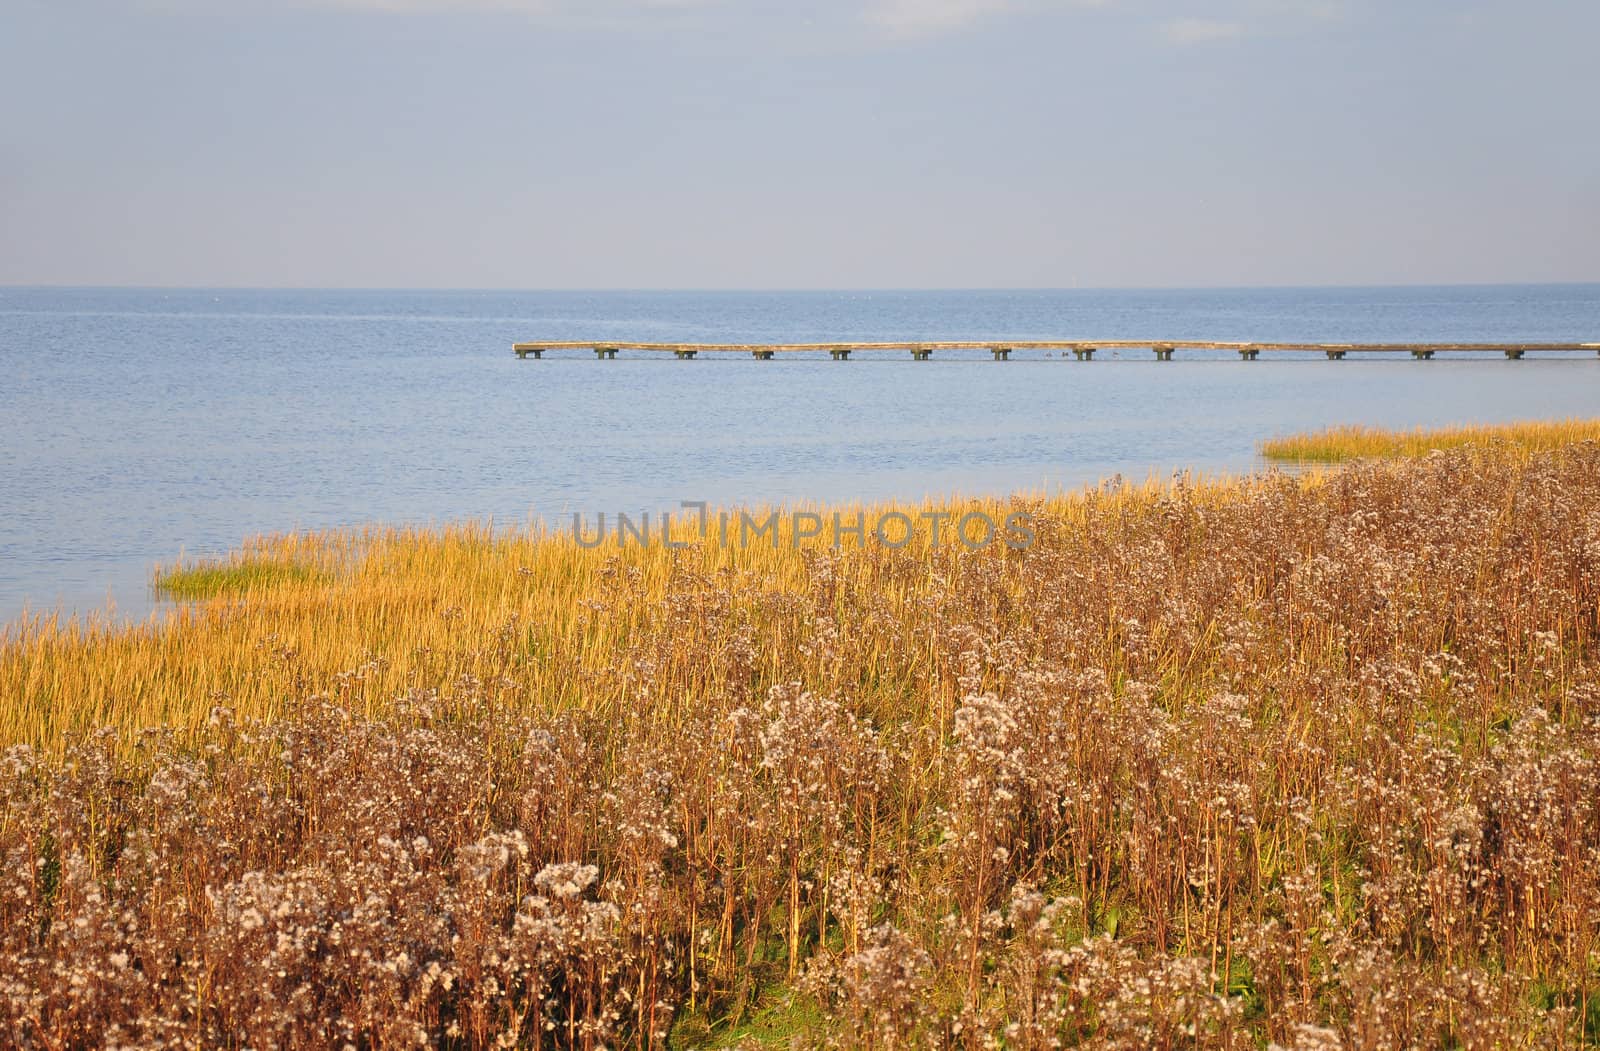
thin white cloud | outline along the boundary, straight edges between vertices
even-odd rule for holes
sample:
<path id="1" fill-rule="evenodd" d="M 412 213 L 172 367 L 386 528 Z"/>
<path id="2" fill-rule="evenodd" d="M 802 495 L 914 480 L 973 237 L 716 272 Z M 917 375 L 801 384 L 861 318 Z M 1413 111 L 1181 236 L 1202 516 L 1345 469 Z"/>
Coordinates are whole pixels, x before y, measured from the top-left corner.
<path id="1" fill-rule="evenodd" d="M 1255 6 L 1266 14 L 1287 16 L 1310 20 L 1326 21 L 1345 17 L 1350 0 L 1255 0 Z"/>
<path id="2" fill-rule="evenodd" d="M 847 0 L 851 4 L 862 5 L 861 20 L 879 31 L 895 37 L 921 37 L 956 31 L 996 16 L 1012 14 L 1101 7 L 1117 0 Z"/>
<path id="3" fill-rule="evenodd" d="M 1350 12 L 1353 0 L 1214 0 L 1205 14 L 1169 18 L 1154 25 L 1158 34 L 1169 43 L 1179 45 L 1199 45 L 1251 36 L 1269 36 L 1310 31 L 1345 19 Z"/>
<path id="4" fill-rule="evenodd" d="M 454 14 L 493 13 L 524 14 L 536 17 L 583 18 L 610 18 L 726 5 L 727 0 L 277 0 L 282 6 L 306 9 L 326 9 L 385 14 Z M 143 0 L 150 7 L 197 8 L 203 6 L 213 10 L 219 5 L 191 0 Z M 271 0 L 242 0 L 237 6 L 273 7 Z"/>
<path id="5" fill-rule="evenodd" d="M 1164 21 L 1159 27 L 1160 34 L 1171 43 L 1188 45 L 1233 39 L 1246 35 L 1249 29 L 1243 24 L 1238 22 L 1203 18 L 1186 17 Z"/>
<path id="6" fill-rule="evenodd" d="M 641 29 L 693 11 L 716 17 L 741 18 L 753 24 L 831 25 L 841 31 L 866 31 L 877 37 L 916 38 L 958 31 L 985 20 L 1010 13 L 1099 6 L 1114 0 L 810 0 L 796 5 L 789 0 L 127 0 L 141 7 L 222 13 L 228 9 L 284 7 L 400 15 L 517 14 L 558 25 Z"/>
<path id="7" fill-rule="evenodd" d="M 281 7 L 300 9 L 318 9 L 386 14 L 432 14 L 497 12 L 542 15 L 558 13 L 566 6 L 558 0 L 282 0 Z M 207 6 L 190 0 L 147 0 L 153 6 L 197 9 Z M 269 9 L 273 5 L 246 0 L 237 6 L 248 8 Z"/>
<path id="8" fill-rule="evenodd" d="M 959 29 L 986 17 L 1002 13 L 1012 8 L 1012 0 L 873 0 L 863 15 L 868 23 L 894 36 L 924 36 Z"/>
<path id="9" fill-rule="evenodd" d="M 230 7 L 268 9 L 277 6 L 401 15 L 498 14 L 520 15 L 559 27 L 632 31 L 684 25 L 694 18 L 701 26 L 732 18 L 751 26 L 801 24 L 844 37 L 865 34 L 883 39 L 914 40 L 956 33 L 1010 15 L 1038 14 L 1117 5 L 1134 18 L 1147 17 L 1159 38 L 1176 45 L 1195 45 L 1280 32 L 1341 19 L 1355 0 L 1186 0 L 1145 0 L 1137 5 L 1130 0 L 810 0 L 796 5 L 790 0 L 125 0 L 144 7 L 222 12 Z"/>
<path id="10" fill-rule="evenodd" d="M 404 14 L 497 11 L 534 14 L 550 14 L 560 9 L 558 4 L 544 0 L 321 0 L 315 6 L 334 7 L 349 10 Z M 300 0 L 304 6 L 313 6 L 306 0 Z"/>

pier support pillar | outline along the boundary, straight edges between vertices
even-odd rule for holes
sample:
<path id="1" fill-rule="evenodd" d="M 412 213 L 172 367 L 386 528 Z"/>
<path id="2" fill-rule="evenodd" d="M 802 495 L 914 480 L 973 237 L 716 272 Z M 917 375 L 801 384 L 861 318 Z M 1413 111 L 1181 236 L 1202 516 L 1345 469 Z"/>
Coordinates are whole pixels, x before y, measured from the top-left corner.
<path id="1" fill-rule="evenodd" d="M 932 349 L 924 348 L 912 348 L 910 352 L 913 360 L 924 361 L 931 359 Z"/>
<path id="2" fill-rule="evenodd" d="M 1158 345 L 1153 345 L 1152 349 L 1158 361 L 1169 361 L 1173 359 L 1174 347 L 1170 345 Z"/>
<path id="3" fill-rule="evenodd" d="M 1422 349 L 1418 348 L 1411 351 L 1413 358 L 1419 360 L 1428 360 L 1433 357 L 1434 351 L 1430 349 Z"/>
<path id="4" fill-rule="evenodd" d="M 1259 348 L 1251 347 L 1239 348 L 1239 353 L 1242 360 L 1251 361 L 1257 360 L 1259 355 Z"/>
<path id="5" fill-rule="evenodd" d="M 1505 357 L 1511 360 L 1521 360 L 1524 355 L 1524 351 L 1520 349 L 1505 349 Z"/>
<path id="6" fill-rule="evenodd" d="M 674 353 L 678 359 L 683 360 L 693 359 L 697 352 L 694 350 L 675 350 Z"/>
<path id="7" fill-rule="evenodd" d="M 1346 351 L 1341 349 L 1330 349 L 1326 351 L 1326 355 L 1329 360 L 1340 360 L 1344 359 L 1346 355 Z"/>
<path id="8" fill-rule="evenodd" d="M 530 354 L 536 359 L 542 358 L 543 348 L 515 348 L 519 359 L 525 360 Z"/>
<path id="9" fill-rule="evenodd" d="M 613 347 L 596 347 L 595 352 L 597 359 L 615 359 L 617 352 L 617 348 Z"/>
<path id="10" fill-rule="evenodd" d="M 1082 361 L 1092 360 L 1094 356 L 1096 347 L 1073 347 L 1073 352 L 1077 360 Z"/>
<path id="11" fill-rule="evenodd" d="M 848 360 L 851 351 L 847 348 L 834 348 L 830 350 L 830 354 L 833 360 Z"/>
<path id="12" fill-rule="evenodd" d="M 753 357 L 759 360 L 771 360 L 774 356 L 774 351 L 768 350 L 756 350 L 752 351 Z"/>
<path id="13" fill-rule="evenodd" d="M 995 361 L 1009 360 L 1009 356 L 1011 352 L 1011 348 L 1007 347 L 992 347 L 991 352 Z"/>

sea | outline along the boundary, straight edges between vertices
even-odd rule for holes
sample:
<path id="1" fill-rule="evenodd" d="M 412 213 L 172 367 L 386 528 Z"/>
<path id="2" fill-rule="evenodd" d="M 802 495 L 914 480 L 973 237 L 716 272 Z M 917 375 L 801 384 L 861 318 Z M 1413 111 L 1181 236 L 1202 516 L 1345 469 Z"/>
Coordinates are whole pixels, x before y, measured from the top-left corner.
<path id="1" fill-rule="evenodd" d="M 1103 351 L 1090 363 L 1040 350 L 995 363 L 987 352 L 941 353 L 922 363 L 902 351 L 835 361 L 822 354 L 759 361 L 745 355 L 683 359 L 625 351 L 609 362 L 579 350 L 519 361 L 510 345 L 523 340 L 774 342 L 1006 339 L 1171 339 L 1353 342 L 1600 341 L 1600 284 L 1516 286 L 1150 290 L 751 292 L 592 292 L 0 288 L 0 626 L 37 616 L 141 619 L 162 608 L 149 583 L 154 565 L 225 552 L 260 534 L 375 524 L 435 524 L 468 520 L 569 527 L 573 515 L 657 512 L 694 500 L 729 505 L 896 499 L 1070 489 L 1107 479 L 1267 470 L 1256 449 L 1262 438 L 1343 423 L 1403 427 L 1600 414 L 1600 355 L 1342 359 L 1186 351 L 1163 363 L 1146 350 Z"/>

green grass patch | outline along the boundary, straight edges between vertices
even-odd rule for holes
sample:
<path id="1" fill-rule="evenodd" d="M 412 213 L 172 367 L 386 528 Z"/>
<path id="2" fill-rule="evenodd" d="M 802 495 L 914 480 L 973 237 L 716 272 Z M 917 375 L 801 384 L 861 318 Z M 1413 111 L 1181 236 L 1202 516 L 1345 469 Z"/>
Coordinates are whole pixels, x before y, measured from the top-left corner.
<path id="1" fill-rule="evenodd" d="M 713 1025 L 700 1018 L 685 1018 L 670 1035 L 668 1046 L 672 1048 L 732 1048 L 742 1046 L 788 1048 L 808 1036 L 814 1036 L 822 1031 L 825 1021 L 813 1000 L 783 985 L 773 985 L 763 989 L 750 1015 L 738 1025 Z"/>
<path id="2" fill-rule="evenodd" d="M 157 570 L 153 584 L 155 591 L 163 597 L 188 601 L 200 600 L 226 594 L 237 594 L 289 585 L 320 586 L 331 582 L 332 574 L 324 568 L 301 563 L 245 558 L 222 563 L 204 563 Z"/>

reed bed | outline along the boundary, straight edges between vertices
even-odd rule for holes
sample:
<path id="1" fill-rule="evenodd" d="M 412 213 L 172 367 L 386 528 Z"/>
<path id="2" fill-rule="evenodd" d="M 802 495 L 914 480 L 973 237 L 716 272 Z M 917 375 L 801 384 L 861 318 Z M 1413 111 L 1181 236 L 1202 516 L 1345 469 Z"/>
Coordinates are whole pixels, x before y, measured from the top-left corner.
<path id="1" fill-rule="evenodd" d="M 21 1047 L 598 1047 L 735 1046 L 1098 1048 L 1580 1047 L 1600 1040 L 1600 448 L 1591 441 L 1533 454 L 1489 445 L 1317 474 L 1107 486 L 1065 497 L 968 505 L 1033 516 L 1031 546 L 825 544 L 726 546 L 682 526 L 684 547 L 581 548 L 572 538 L 459 527 L 262 539 L 225 564 L 308 569 L 233 573 L 215 601 L 133 629 L 32 619 L 0 642 L 0 881 L 0 1030 Z"/>
<path id="2" fill-rule="evenodd" d="M 1425 455 L 1429 452 L 1497 443 L 1525 453 L 1547 451 L 1580 442 L 1600 440 L 1600 420 L 1575 418 L 1557 421 L 1534 421 L 1495 425 L 1477 425 L 1430 429 L 1420 428 L 1407 432 L 1357 426 L 1338 426 L 1321 431 L 1274 438 L 1260 443 L 1259 450 L 1266 459 L 1307 463 L 1334 463 L 1359 459 Z"/>

